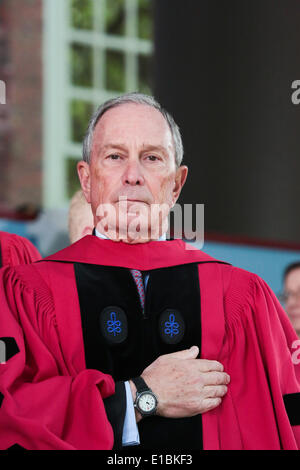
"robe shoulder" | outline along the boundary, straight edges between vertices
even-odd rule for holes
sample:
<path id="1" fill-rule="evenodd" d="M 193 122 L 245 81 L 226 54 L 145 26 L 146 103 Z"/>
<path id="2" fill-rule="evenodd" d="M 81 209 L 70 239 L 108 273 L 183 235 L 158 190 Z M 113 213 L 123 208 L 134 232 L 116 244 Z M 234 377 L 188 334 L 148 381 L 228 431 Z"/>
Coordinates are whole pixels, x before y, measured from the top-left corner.
<path id="1" fill-rule="evenodd" d="M 53 295 L 48 283 L 46 282 L 46 278 L 41 273 L 41 269 L 37 269 L 37 264 L 28 264 L 11 267 L 7 266 L 0 271 L 0 279 L 2 292 L 1 298 L 5 298 L 6 302 L 10 305 L 14 306 L 14 310 L 18 310 L 18 305 L 24 304 L 24 307 L 30 297 L 31 301 L 31 308 L 27 309 L 27 313 L 33 316 L 37 312 L 42 310 L 44 314 L 54 319 L 55 313 L 54 308 Z"/>
<path id="2" fill-rule="evenodd" d="M 259 300 L 261 295 L 271 298 L 274 303 L 282 310 L 282 308 L 274 293 L 265 281 L 261 277 L 256 274 L 240 268 L 225 264 L 220 266 L 222 274 L 225 307 L 227 312 L 227 318 L 235 318 L 244 314 L 247 309 L 259 310 L 263 306 Z"/>
<path id="3" fill-rule="evenodd" d="M 24 264 L 28 264 L 32 263 L 41 259 L 41 256 L 36 247 L 27 239 L 18 235 L 4 232 L 0 232 L 0 241 L 2 261 L 2 266 L 16 266 Z"/>
<path id="4" fill-rule="evenodd" d="M 225 320 L 227 332 L 227 338 L 229 342 L 243 331 L 243 335 L 247 335 L 249 340 L 252 331 L 253 337 L 260 345 L 261 350 L 273 351 L 274 358 L 281 354 L 281 360 L 284 356 L 289 363 L 294 352 L 293 349 L 295 345 L 299 345 L 299 340 L 293 327 L 287 315 L 275 294 L 270 287 L 260 276 L 242 269 L 230 267 L 221 267 L 227 275 L 223 276 L 227 282 L 227 288 L 224 293 L 224 306 Z M 298 366 L 297 369 L 298 380 L 300 381 L 300 371 Z M 233 340 L 231 346 L 235 345 Z"/>
<path id="5" fill-rule="evenodd" d="M 298 339 L 294 329 L 287 315 L 275 294 L 267 283 L 261 277 L 256 274 L 243 269 L 224 264 L 218 266 L 222 274 L 224 302 L 224 310 L 227 333 L 233 329 L 243 328 L 247 330 L 249 324 L 254 325 L 257 329 L 257 333 L 260 327 L 264 333 L 272 329 L 277 330 L 278 334 L 282 336 L 282 342 L 287 343 L 290 350 L 292 344 Z"/>

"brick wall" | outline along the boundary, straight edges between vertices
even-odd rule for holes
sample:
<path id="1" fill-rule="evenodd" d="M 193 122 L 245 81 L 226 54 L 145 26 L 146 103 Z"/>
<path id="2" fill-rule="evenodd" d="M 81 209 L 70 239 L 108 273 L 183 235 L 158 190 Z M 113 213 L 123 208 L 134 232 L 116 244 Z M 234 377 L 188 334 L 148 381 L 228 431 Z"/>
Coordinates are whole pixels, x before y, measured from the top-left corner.
<path id="1" fill-rule="evenodd" d="M 10 122 L 9 101 L 10 86 L 9 86 L 11 66 L 10 61 L 10 56 L 8 46 L 8 36 L 9 30 L 6 3 L 8 3 L 2 0 L 0 2 L 0 79 L 4 81 L 6 85 L 6 104 L 0 104 L 0 161 L 1 165 L 0 178 L 0 203 L 5 201 L 6 197 L 8 180 L 8 169 L 9 157 L 11 152 L 10 145 Z"/>
<path id="2" fill-rule="evenodd" d="M 7 82 L 7 104 L 2 106 L 4 117 L 0 122 L 0 134 L 4 132 L 5 138 L 0 149 L 1 166 L 0 179 L 0 192 L 1 202 L 11 207 L 27 204 L 41 204 L 42 184 L 42 175 L 41 171 L 42 159 L 42 0 L 1 0 L 0 5 L 0 80 L 4 75 Z"/>

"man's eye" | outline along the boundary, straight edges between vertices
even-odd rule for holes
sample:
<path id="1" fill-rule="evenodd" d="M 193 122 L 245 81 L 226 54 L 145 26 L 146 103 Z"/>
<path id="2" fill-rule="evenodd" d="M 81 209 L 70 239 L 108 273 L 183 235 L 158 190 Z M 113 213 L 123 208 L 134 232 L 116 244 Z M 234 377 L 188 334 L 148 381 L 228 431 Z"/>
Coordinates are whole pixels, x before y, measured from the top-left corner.
<path id="1" fill-rule="evenodd" d="M 116 154 L 111 154 L 113 155 L 109 155 L 108 158 L 114 160 L 116 160 L 120 158 L 120 156 Z"/>
<path id="2" fill-rule="evenodd" d="M 146 157 L 148 160 L 153 161 L 159 160 L 159 158 L 158 157 L 153 155 L 150 155 Z"/>

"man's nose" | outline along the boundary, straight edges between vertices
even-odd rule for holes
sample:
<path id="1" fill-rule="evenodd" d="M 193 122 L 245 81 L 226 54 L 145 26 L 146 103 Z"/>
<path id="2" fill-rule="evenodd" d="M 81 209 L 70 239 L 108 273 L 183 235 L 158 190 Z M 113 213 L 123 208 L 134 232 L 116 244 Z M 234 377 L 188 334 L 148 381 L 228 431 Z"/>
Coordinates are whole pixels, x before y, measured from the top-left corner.
<path id="1" fill-rule="evenodd" d="M 128 163 L 124 172 L 123 177 L 123 184 L 127 184 L 135 186 L 136 185 L 143 185 L 144 183 L 144 177 L 143 175 L 141 166 L 139 161 L 137 160 L 131 160 L 133 161 L 128 161 Z"/>

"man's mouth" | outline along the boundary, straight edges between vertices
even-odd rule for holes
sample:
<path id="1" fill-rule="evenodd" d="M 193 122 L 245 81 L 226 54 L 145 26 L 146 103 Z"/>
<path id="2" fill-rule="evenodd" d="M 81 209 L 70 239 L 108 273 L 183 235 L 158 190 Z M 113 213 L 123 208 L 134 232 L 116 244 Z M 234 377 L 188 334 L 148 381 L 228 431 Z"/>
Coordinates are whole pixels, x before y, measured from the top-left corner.
<path id="1" fill-rule="evenodd" d="M 147 204 L 144 200 L 134 199 L 127 199 L 128 202 L 135 202 Z"/>
<path id="2" fill-rule="evenodd" d="M 148 204 L 148 202 L 144 200 L 132 198 L 122 198 L 115 201 L 118 203 L 124 202 L 135 203 L 139 203 Z"/>

